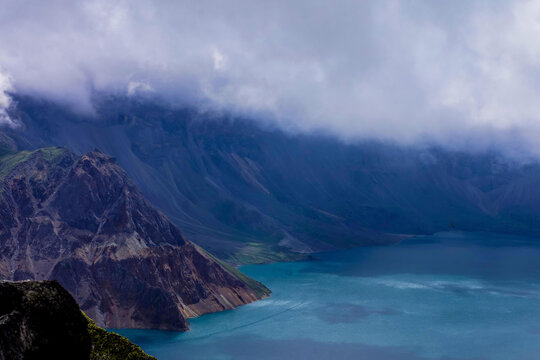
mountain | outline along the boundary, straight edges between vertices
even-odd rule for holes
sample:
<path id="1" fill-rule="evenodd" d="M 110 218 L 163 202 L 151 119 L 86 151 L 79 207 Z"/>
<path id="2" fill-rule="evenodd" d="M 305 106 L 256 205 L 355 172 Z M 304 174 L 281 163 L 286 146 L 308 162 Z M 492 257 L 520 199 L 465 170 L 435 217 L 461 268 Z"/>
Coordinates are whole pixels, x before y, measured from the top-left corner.
<path id="1" fill-rule="evenodd" d="M 1 281 L 0 289 L 0 360 L 66 359 L 111 360 L 157 360 L 146 354 L 138 347 L 122 336 L 109 332 L 96 326 L 94 322 L 85 316 L 80 310 L 72 296 L 55 281 L 29 281 L 12 283 Z"/>
<path id="2" fill-rule="evenodd" d="M 44 146 L 67 146 L 80 154 L 97 147 L 114 156 L 149 200 L 165 213 L 192 240 L 218 256 L 234 263 L 249 263 L 296 259 L 310 252 L 362 245 L 392 243 L 409 234 L 426 234 L 450 230 L 506 232 L 534 236 L 540 235 L 540 193 L 536 185 L 540 180 L 540 165 L 536 161 L 518 162 L 495 152 L 473 153 L 450 151 L 435 147 L 408 147 L 370 141 L 347 144 L 323 135 L 289 134 L 256 121 L 189 108 L 172 108 L 157 101 L 107 96 L 95 97 L 95 115 L 80 115 L 62 105 L 20 95 L 13 115 L 23 126 L 5 131 L 15 145 L 26 150 Z"/>
<path id="3" fill-rule="evenodd" d="M 30 280 L 56 279 L 72 294 L 85 312 L 99 325 L 114 328 L 154 328 L 186 331 L 188 318 L 207 313 L 228 309 L 257 300 L 268 294 L 268 289 L 234 269 L 222 263 L 186 239 L 175 226 L 160 212 L 155 210 L 112 158 L 96 150 L 80 157 L 65 148 L 46 148 L 30 151 L 5 150 L 0 159 L 0 278 L 6 280 Z"/>

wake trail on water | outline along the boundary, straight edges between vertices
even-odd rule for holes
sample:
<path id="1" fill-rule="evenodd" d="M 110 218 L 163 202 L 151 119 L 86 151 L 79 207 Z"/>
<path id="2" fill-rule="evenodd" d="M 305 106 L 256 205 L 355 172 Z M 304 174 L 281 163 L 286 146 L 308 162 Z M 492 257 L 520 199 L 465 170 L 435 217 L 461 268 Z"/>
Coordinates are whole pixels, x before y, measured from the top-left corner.
<path id="1" fill-rule="evenodd" d="M 230 332 L 249 327 L 279 316 L 285 313 L 301 306 L 307 302 L 301 302 L 303 303 L 298 303 L 290 307 L 278 312 L 271 314 L 267 316 L 251 322 L 244 324 L 239 325 L 235 327 L 221 330 L 211 333 L 192 338 L 187 339 L 181 341 L 186 342 L 204 339 L 227 332 Z"/>

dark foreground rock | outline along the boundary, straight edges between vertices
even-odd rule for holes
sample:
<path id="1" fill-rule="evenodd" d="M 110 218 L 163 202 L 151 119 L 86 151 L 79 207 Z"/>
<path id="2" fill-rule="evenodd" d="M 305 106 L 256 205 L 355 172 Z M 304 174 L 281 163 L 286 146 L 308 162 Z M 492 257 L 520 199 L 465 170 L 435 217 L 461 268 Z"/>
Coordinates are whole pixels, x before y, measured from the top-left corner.
<path id="1" fill-rule="evenodd" d="M 150 360 L 155 358 L 147 355 L 138 347 L 119 335 L 108 332 L 96 326 L 93 321 L 84 316 L 73 297 L 55 281 L 26 281 L 17 283 L 7 282 L 0 282 L 0 360 L 66 359 L 115 360 L 131 359 L 136 360 Z"/>
<path id="2" fill-rule="evenodd" d="M 148 203 L 113 158 L 96 151 L 80 157 L 63 148 L 50 148 L 33 151 L 9 152 L 0 157 L 0 280 L 29 280 L 55 279 L 73 295 L 82 309 L 101 326 L 116 328 L 154 328 L 186 331 L 188 318 L 211 312 L 228 309 L 260 299 L 270 293 L 263 285 L 226 266 L 184 238 L 178 229 L 167 218 Z"/>

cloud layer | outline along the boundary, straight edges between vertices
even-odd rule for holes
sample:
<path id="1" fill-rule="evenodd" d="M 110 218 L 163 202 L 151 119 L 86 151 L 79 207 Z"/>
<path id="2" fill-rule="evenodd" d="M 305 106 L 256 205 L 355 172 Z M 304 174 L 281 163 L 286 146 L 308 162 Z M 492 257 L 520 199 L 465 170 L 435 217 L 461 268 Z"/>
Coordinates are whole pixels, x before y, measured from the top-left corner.
<path id="1" fill-rule="evenodd" d="M 15 125 L 13 121 L 9 118 L 8 111 L 12 103 L 11 97 L 9 96 L 9 92 L 13 90 L 12 85 L 12 80 L 7 74 L 0 71 L 0 125 Z"/>
<path id="2" fill-rule="evenodd" d="M 150 92 L 161 95 L 176 103 L 202 103 L 276 121 L 285 128 L 303 131 L 323 130 L 346 139 L 370 137 L 398 140 L 407 143 L 428 139 L 450 145 L 480 143 L 524 147 L 540 153 L 540 146 L 535 145 L 540 130 L 540 1 L 534 1 L 328 1 L 310 0 L 294 1 L 132 1 L 29 1 L 1 0 L 0 25 L 0 65 L 13 80 L 15 90 L 76 104 L 79 110 L 92 111 L 89 95 L 92 91 L 111 91 L 132 94 Z M 11 83 L 0 76 L 0 121 L 6 104 L 3 90 Z"/>

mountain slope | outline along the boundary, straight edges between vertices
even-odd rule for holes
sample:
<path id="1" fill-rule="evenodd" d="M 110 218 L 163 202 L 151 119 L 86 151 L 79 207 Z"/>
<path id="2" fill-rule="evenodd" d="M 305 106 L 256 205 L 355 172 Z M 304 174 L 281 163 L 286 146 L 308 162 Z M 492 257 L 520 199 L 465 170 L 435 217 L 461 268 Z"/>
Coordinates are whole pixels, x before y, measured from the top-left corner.
<path id="1" fill-rule="evenodd" d="M 46 359 L 77 359 L 100 360 L 151 360 L 156 358 L 147 355 L 138 347 L 125 338 L 97 327 L 93 321 L 84 316 L 74 299 L 70 295 L 57 281 L 0 282 L 0 360 Z"/>
<path id="2" fill-rule="evenodd" d="M 536 162 L 522 164 L 495 153 L 464 153 L 433 148 L 411 148 L 373 142 L 346 144 L 327 137 L 315 135 L 289 135 L 250 121 L 188 109 L 172 109 L 156 102 L 114 97 L 97 97 L 96 116 L 88 117 L 75 114 L 60 105 L 20 96 L 15 114 L 24 126 L 6 132 L 20 148 L 28 148 L 47 145 L 65 145 L 82 154 L 96 146 L 115 156 L 148 198 L 158 207 L 194 241 L 218 256 L 239 263 L 272 261 L 295 258 L 301 253 L 370 244 L 385 244 L 397 241 L 402 234 L 426 234 L 453 229 L 516 233 L 539 236 L 540 192 L 534 184 L 540 181 L 540 165 Z"/>
<path id="3" fill-rule="evenodd" d="M 184 238 L 178 229 L 148 203 L 113 158 L 96 151 L 80 157 L 63 148 L 48 148 L 4 154 L 0 159 L 0 277 L 7 280 L 44 279 L 56 279 L 73 295 L 85 312 L 101 326 L 116 327 L 155 328 L 181 330 L 187 329 L 187 318 L 210 312 L 228 309 L 256 300 L 269 293 L 265 287 L 254 281 L 249 284 Z"/>

